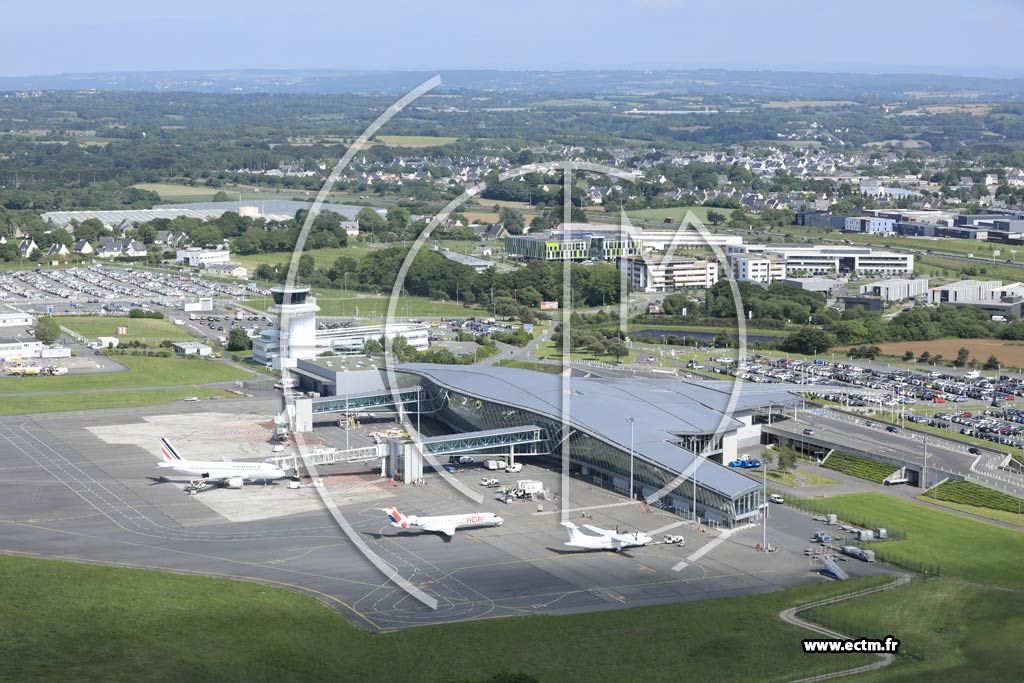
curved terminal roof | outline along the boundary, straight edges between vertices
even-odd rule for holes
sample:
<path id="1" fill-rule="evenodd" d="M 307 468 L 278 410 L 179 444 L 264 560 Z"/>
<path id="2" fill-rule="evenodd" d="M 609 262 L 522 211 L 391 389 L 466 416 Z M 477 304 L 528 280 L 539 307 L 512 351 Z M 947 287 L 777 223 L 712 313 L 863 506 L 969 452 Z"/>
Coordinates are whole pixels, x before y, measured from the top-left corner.
<path id="1" fill-rule="evenodd" d="M 570 392 L 563 397 L 561 376 L 514 368 L 420 364 L 402 364 L 397 371 L 420 375 L 441 386 L 480 398 L 526 410 L 560 421 L 565 405 L 569 424 L 628 452 L 630 444 L 630 416 L 634 419 L 634 451 L 637 456 L 676 473 L 684 472 L 693 464 L 694 454 L 672 441 L 686 443 L 686 435 L 711 434 L 723 423 L 722 432 L 733 432 L 741 426 L 741 421 L 723 413 L 728 406 L 733 383 L 726 381 L 687 381 L 676 379 L 616 378 L 569 378 Z M 741 473 L 709 460 L 701 460 L 696 477 L 701 485 L 734 498 L 757 487 L 759 483 Z M 768 385 L 741 383 L 735 410 L 741 412 L 772 404 L 788 404 L 800 399 L 788 391 Z"/>

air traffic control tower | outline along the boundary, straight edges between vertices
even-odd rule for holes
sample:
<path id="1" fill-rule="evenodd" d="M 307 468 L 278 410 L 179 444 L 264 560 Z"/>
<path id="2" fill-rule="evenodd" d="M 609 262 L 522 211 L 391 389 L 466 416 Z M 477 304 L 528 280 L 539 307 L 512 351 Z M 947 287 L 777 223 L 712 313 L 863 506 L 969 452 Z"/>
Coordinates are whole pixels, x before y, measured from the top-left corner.
<path id="1" fill-rule="evenodd" d="M 309 297 L 310 287 L 301 285 L 286 285 L 275 287 L 271 291 L 275 304 L 269 308 L 268 312 L 278 316 L 280 323 L 280 344 L 274 364 L 275 369 L 295 367 L 298 358 L 308 358 L 316 355 L 316 315 L 319 310 L 314 298 Z"/>

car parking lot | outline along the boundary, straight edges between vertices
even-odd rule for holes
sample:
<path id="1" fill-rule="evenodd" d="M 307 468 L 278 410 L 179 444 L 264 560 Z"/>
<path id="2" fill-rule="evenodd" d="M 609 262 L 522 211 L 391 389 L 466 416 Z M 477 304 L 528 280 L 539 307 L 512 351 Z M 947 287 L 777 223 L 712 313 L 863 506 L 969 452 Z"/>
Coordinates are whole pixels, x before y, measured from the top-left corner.
<path id="1" fill-rule="evenodd" d="M 207 297 L 224 297 L 239 301 L 269 295 L 269 290 L 252 284 L 244 285 L 214 281 L 189 273 L 176 274 L 96 264 L 86 267 L 74 267 L 28 271 L 10 271 L 0 275 L 0 299 L 9 303 L 44 302 L 55 304 L 55 312 L 70 313 L 86 310 L 120 310 L 117 306 L 141 306 L 145 305 L 178 306 L 183 299 Z"/>

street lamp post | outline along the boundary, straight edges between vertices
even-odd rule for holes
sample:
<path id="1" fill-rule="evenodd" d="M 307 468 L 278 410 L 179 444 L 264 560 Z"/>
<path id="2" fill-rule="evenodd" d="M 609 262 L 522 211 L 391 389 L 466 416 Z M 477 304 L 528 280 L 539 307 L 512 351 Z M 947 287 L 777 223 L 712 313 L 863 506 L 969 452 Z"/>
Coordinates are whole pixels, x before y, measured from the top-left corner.
<path id="1" fill-rule="evenodd" d="M 634 439 L 635 417 L 626 417 L 630 425 L 630 462 L 629 485 L 629 495 L 631 502 L 634 498 Z"/>

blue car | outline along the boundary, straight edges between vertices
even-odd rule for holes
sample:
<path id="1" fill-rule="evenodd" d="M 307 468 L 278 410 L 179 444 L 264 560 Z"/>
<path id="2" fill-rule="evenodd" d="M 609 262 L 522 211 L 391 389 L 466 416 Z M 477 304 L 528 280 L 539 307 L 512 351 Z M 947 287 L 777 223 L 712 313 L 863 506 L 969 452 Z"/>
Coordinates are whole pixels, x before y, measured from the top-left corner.
<path id="1" fill-rule="evenodd" d="M 756 468 L 761 467 L 762 463 L 759 460 L 747 458 L 741 458 L 728 463 L 729 467 L 752 468 Z"/>

